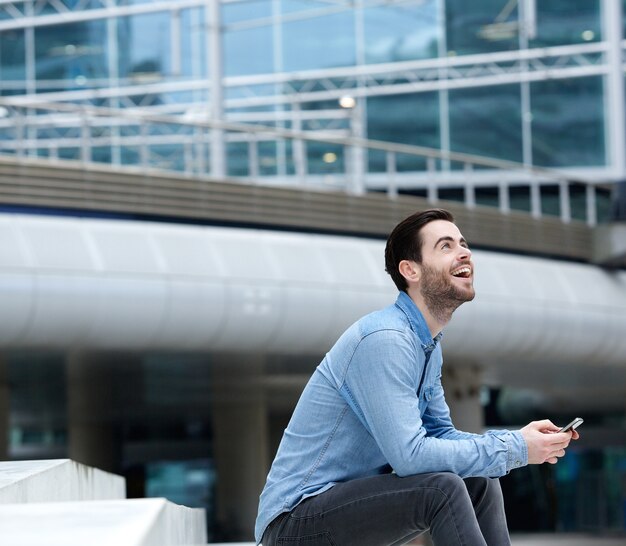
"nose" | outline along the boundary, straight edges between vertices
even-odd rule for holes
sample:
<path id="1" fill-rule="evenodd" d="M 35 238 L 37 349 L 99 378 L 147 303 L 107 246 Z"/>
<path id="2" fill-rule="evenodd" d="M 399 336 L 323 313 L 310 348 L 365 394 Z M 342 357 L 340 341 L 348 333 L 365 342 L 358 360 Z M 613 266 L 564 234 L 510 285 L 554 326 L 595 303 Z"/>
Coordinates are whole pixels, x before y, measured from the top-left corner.
<path id="1" fill-rule="evenodd" d="M 461 260 L 468 260 L 471 258 L 472 254 L 471 250 L 467 247 L 461 246 L 459 246 L 460 251 L 459 252 L 458 259 Z"/>

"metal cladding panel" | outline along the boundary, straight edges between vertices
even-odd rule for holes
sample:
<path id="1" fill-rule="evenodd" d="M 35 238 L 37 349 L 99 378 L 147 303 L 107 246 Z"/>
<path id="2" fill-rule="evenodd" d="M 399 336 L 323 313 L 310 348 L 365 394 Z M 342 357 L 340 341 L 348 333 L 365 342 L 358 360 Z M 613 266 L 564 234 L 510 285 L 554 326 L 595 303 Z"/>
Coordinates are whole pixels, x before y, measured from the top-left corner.
<path id="1" fill-rule="evenodd" d="M 323 354 L 350 323 L 367 312 L 389 305 L 395 299 L 395 288 L 383 268 L 384 241 L 377 240 L 243 229 L 174 225 L 144 222 L 46 217 L 0 214 L 0 343 L 4 346 L 207 350 Z M 444 335 L 445 356 L 458 362 L 479 363 L 498 361 L 500 367 L 518 366 L 520 362 L 624 366 L 626 355 L 626 272 L 613 272 L 589 265 L 475 250 L 477 299 L 459 308 Z"/>
<path id="2" fill-rule="evenodd" d="M 14 344 L 28 337 L 35 299 L 35 286 L 34 273 L 26 271 L 13 272 L 0 271 L 0 278 L 0 331 L 0 346 Z"/>

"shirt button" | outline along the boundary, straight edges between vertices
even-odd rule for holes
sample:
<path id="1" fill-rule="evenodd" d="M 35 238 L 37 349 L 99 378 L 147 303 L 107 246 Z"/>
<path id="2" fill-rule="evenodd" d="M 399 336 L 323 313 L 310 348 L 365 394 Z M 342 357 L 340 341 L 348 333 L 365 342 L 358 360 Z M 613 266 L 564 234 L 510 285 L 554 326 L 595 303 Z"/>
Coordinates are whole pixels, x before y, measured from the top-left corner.
<path id="1" fill-rule="evenodd" d="M 521 464 L 522 464 L 520 460 L 516 460 L 515 462 L 515 466 L 521 466 Z"/>

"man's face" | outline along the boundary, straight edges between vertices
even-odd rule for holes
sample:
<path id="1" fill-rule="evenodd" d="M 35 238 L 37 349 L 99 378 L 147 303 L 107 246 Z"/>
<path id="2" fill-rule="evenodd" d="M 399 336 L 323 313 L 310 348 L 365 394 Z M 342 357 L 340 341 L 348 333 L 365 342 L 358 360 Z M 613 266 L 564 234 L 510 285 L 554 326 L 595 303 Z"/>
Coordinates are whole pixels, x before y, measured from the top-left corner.
<path id="1" fill-rule="evenodd" d="M 456 225 L 444 220 L 437 220 L 427 224 L 421 229 L 422 249 L 422 262 L 420 266 L 421 274 L 419 284 L 420 292 L 431 311 L 446 310 L 452 311 L 466 301 L 471 301 L 475 295 L 473 284 L 474 268 L 471 258 L 471 253 L 465 240 Z"/>

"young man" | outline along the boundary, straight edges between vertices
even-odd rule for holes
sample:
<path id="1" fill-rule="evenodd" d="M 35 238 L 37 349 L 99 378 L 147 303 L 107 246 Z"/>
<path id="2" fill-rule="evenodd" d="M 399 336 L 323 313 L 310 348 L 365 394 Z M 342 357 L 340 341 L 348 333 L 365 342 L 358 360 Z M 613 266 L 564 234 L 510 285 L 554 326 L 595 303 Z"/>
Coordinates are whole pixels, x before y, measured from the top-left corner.
<path id="1" fill-rule="evenodd" d="M 385 249 L 386 268 L 400 292 L 395 304 L 361 318 L 342 335 L 315 371 L 302 394 L 282 440 L 261 497 L 256 526 L 256 540 L 266 546 L 284 545 L 331 546 L 382 546 L 403 544 L 428 529 L 436 545 L 510 545 L 498 477 L 527 464 L 555 463 L 576 433 L 557 433 L 558 428 L 548 420 L 531 423 L 518 431 L 489 431 L 481 435 L 457 431 L 452 424 L 441 384 L 442 356 L 440 342 L 443 329 L 458 306 L 474 298 L 474 266 L 468 245 L 447 210 L 436 209 L 414 214 L 400 223 L 391 233 Z"/>

